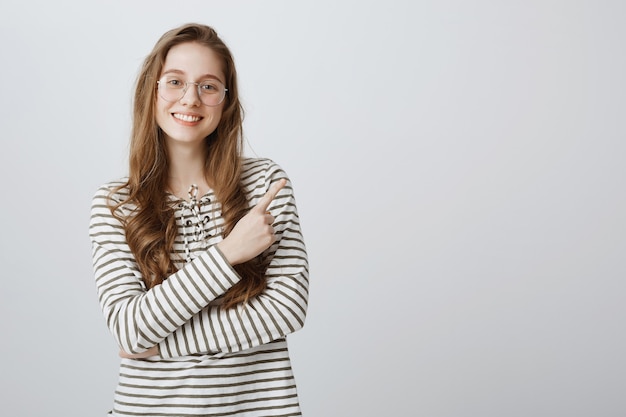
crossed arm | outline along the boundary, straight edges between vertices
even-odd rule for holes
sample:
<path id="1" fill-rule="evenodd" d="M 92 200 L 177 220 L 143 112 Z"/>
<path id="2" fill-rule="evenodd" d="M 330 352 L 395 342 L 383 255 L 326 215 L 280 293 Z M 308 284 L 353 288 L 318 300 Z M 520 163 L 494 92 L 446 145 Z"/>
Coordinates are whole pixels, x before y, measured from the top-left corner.
<path id="1" fill-rule="evenodd" d="M 126 358 L 143 358 L 156 355 L 170 357 L 201 353 L 219 355 L 248 348 L 275 340 L 300 328 L 304 324 L 308 294 L 308 266 L 291 188 L 286 180 L 275 180 L 269 190 L 235 227 L 229 236 L 164 281 L 150 290 L 144 288 L 130 252 L 125 242 L 122 226 L 102 206 L 102 194 L 94 199 L 91 230 L 94 254 L 94 267 L 100 301 L 108 325 L 120 345 L 120 356 Z M 271 254 L 267 290 L 244 305 L 227 310 L 211 303 L 241 279 L 231 267 L 266 250 Z"/>

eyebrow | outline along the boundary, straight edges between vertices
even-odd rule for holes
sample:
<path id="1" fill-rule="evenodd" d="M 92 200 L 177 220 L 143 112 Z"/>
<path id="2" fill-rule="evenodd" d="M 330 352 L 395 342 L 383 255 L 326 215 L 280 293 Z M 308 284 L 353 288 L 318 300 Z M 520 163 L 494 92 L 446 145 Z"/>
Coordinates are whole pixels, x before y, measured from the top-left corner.
<path id="1" fill-rule="evenodd" d="M 198 79 L 214 79 L 221 82 L 222 84 L 226 84 L 220 78 L 215 75 L 208 73 L 203 75 Z M 185 73 L 184 71 L 177 69 L 169 69 L 169 70 L 162 72 L 161 76 L 163 76 L 167 74 L 175 74 L 184 75 Z"/>

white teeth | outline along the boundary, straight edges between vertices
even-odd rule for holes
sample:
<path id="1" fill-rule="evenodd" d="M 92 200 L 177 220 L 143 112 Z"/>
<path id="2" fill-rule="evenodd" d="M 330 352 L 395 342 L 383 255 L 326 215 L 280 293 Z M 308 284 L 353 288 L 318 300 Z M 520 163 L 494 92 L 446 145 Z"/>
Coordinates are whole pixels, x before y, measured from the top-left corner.
<path id="1" fill-rule="evenodd" d="M 200 120 L 202 118 L 200 117 L 187 115 L 175 113 L 174 112 L 173 116 L 178 119 L 187 122 L 196 122 Z"/>

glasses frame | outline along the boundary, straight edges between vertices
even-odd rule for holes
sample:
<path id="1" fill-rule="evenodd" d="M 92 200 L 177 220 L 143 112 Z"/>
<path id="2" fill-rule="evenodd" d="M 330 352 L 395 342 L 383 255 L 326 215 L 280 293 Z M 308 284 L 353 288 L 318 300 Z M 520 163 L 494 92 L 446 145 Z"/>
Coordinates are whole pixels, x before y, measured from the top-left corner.
<path id="1" fill-rule="evenodd" d="M 196 86 L 197 93 L 201 103 L 206 106 L 211 107 L 216 107 L 223 103 L 224 100 L 229 89 L 218 79 L 213 80 L 221 84 L 224 88 L 222 96 L 217 104 L 212 104 L 214 105 L 207 104 L 202 100 L 203 94 L 200 89 L 200 85 L 205 81 L 198 82 L 184 81 L 184 87 L 180 89 L 181 93 L 180 97 L 176 100 L 169 100 L 164 97 L 161 93 L 161 87 L 166 88 L 164 79 L 167 77 L 163 76 L 157 82 L 157 91 L 160 97 L 164 100 L 168 102 L 173 103 L 177 102 L 183 99 L 188 90 L 190 83 Z M 177 88 L 172 90 L 178 90 Z M 163 84 L 161 83 L 163 80 Z"/>

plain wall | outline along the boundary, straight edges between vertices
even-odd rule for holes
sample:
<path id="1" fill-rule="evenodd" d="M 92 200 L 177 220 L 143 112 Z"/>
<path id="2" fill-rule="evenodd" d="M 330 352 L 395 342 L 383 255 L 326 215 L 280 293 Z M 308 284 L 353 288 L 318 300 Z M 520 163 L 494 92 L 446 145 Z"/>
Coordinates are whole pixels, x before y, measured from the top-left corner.
<path id="1" fill-rule="evenodd" d="M 0 6 L 1 63 L 0 68 L 0 178 L 2 182 L 0 322 L 1 416 L 102 416 L 111 408 L 118 367 L 117 351 L 97 304 L 87 227 L 91 199 L 98 185 L 126 174 L 132 86 L 142 61 L 163 31 L 191 21 L 213 25 L 234 52 L 246 111 L 245 131 L 250 154 L 273 158 L 293 180 L 311 267 L 310 305 L 306 327 L 288 338 L 302 406 L 306 417 L 385 416 L 461 417 L 626 416 L 626 281 L 626 80 L 626 2 L 605 0 L 423 1 L 87 1 L 83 0 L 3 2 Z"/>

